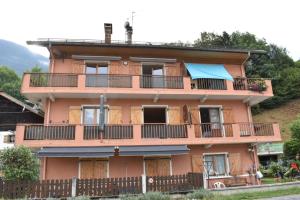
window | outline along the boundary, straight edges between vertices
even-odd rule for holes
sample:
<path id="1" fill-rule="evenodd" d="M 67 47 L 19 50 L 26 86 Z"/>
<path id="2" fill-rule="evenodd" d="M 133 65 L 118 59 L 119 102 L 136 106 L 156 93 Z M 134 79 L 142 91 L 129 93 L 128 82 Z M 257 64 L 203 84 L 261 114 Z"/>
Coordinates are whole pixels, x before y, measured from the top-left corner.
<path id="1" fill-rule="evenodd" d="M 83 179 L 104 178 L 108 178 L 108 161 L 106 160 L 98 160 L 94 159 L 96 160 L 80 160 L 80 178 Z"/>
<path id="2" fill-rule="evenodd" d="M 3 143 L 14 143 L 15 139 L 15 135 L 4 135 Z"/>
<path id="3" fill-rule="evenodd" d="M 95 125 L 99 124 L 99 111 L 100 111 L 98 106 L 84 106 L 83 109 L 83 124 L 91 125 Z M 107 110 L 105 107 L 104 122 L 107 123 Z"/>
<path id="4" fill-rule="evenodd" d="M 144 107 L 143 109 L 144 119 L 144 123 L 150 123 L 165 124 L 166 122 L 166 107 Z"/>
<path id="5" fill-rule="evenodd" d="M 86 64 L 86 74 L 108 74 L 108 64 L 106 63 L 100 63 L 96 64 Z"/>
<path id="6" fill-rule="evenodd" d="M 143 65 L 142 68 L 142 75 L 143 75 L 142 79 L 142 83 L 143 83 L 142 87 L 147 88 L 163 88 L 165 84 L 164 83 L 164 74 L 163 65 Z"/>
<path id="7" fill-rule="evenodd" d="M 201 125 L 203 137 L 221 137 L 222 135 L 221 116 L 220 108 L 216 107 L 204 107 L 200 108 L 200 113 Z"/>
<path id="8" fill-rule="evenodd" d="M 204 158 L 204 163 L 206 172 L 209 173 L 210 176 L 224 176 L 228 175 L 228 161 L 227 154 L 215 154 L 213 155 L 205 155 Z"/>

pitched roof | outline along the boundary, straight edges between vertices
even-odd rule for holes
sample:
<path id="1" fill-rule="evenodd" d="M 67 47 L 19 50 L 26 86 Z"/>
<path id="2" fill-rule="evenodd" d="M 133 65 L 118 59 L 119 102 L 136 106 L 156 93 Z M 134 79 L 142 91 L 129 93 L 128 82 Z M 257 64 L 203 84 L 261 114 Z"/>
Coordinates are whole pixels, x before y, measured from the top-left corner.
<path id="1" fill-rule="evenodd" d="M 2 96 L 7 99 L 22 107 L 23 107 L 31 112 L 36 114 L 42 117 L 44 117 L 43 114 L 42 115 L 39 111 L 28 105 L 13 97 L 2 91 L 0 91 L 0 96 Z"/>

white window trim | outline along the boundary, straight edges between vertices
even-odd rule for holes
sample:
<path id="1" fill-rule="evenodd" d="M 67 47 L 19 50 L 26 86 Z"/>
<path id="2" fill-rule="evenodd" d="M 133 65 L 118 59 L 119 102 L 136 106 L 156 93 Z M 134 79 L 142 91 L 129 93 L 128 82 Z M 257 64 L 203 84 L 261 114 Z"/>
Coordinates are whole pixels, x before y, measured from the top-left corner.
<path id="1" fill-rule="evenodd" d="M 222 136 L 225 137 L 226 137 L 225 134 L 225 127 L 223 126 L 224 122 L 223 106 L 224 105 L 198 105 L 199 120 L 201 124 L 201 117 L 200 108 L 219 108 L 220 122 L 222 125 L 221 124 L 222 128 Z"/>
<path id="2" fill-rule="evenodd" d="M 165 108 L 166 110 L 166 124 L 169 124 L 169 105 L 142 105 L 142 117 L 141 115 L 142 119 L 142 123 L 144 124 L 144 110 L 145 106 L 147 108 Z"/>
<path id="3" fill-rule="evenodd" d="M 81 124 L 85 125 L 84 124 L 83 118 L 84 116 L 84 112 L 83 114 L 84 107 L 98 107 L 101 105 L 97 104 L 84 104 L 82 105 L 81 106 Z M 109 108 L 110 106 L 106 104 L 104 104 L 104 107 L 108 108 L 107 109 L 107 124 L 111 123 L 109 121 Z"/>
<path id="4" fill-rule="evenodd" d="M 230 154 L 227 152 L 218 152 L 214 153 L 203 153 L 203 160 L 205 164 L 205 156 L 218 155 L 225 155 L 226 172 L 226 174 L 225 175 L 217 176 L 210 176 L 212 175 L 208 176 L 211 178 L 209 179 L 214 178 L 218 178 L 222 177 L 224 178 L 233 177 L 230 174 L 230 169 L 228 155 Z M 207 178 L 207 172 L 205 172 L 206 173 L 205 175 L 206 180 Z M 204 168 L 205 170 L 205 167 Z"/>

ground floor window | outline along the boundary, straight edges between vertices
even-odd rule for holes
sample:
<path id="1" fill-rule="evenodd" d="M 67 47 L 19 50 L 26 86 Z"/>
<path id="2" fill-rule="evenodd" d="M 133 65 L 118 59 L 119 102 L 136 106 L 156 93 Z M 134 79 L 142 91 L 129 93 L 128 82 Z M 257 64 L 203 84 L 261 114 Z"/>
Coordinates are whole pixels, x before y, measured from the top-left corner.
<path id="1" fill-rule="evenodd" d="M 209 173 L 210 176 L 223 176 L 228 175 L 228 163 L 227 154 L 215 154 L 211 155 L 204 155 L 204 161 L 206 172 Z"/>
<path id="2" fill-rule="evenodd" d="M 103 178 L 108 178 L 108 160 L 80 160 L 80 173 L 80 178 L 83 179 Z"/>
<path id="3" fill-rule="evenodd" d="M 171 158 L 167 157 L 169 158 L 146 158 L 144 159 L 145 167 L 145 172 L 146 176 L 166 176 L 171 175 Z"/>

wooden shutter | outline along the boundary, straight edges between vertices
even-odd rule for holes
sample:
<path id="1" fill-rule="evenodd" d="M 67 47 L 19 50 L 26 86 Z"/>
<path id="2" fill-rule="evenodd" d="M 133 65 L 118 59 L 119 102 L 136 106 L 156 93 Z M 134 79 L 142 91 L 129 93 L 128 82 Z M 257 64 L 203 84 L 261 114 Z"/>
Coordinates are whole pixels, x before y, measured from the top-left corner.
<path id="1" fill-rule="evenodd" d="M 83 73 L 84 73 L 84 68 L 85 66 L 83 61 L 82 61 L 74 60 L 76 61 L 72 61 L 72 73 L 78 74 Z"/>
<path id="2" fill-rule="evenodd" d="M 70 106 L 69 111 L 69 124 L 81 124 L 81 107 L 79 106 Z"/>
<path id="3" fill-rule="evenodd" d="M 158 175 L 157 166 L 157 161 L 154 159 L 149 160 L 151 159 L 147 160 L 145 160 L 145 171 L 147 176 L 156 176 Z"/>
<path id="4" fill-rule="evenodd" d="M 131 107 L 131 123 L 134 124 L 142 124 L 142 108 L 140 107 Z"/>
<path id="5" fill-rule="evenodd" d="M 180 118 L 181 114 L 180 116 L 180 107 L 169 107 L 168 110 L 168 114 L 169 124 L 180 124 L 180 120 L 181 122 Z"/>
<path id="6" fill-rule="evenodd" d="M 93 178 L 107 178 L 108 172 L 107 165 L 108 167 L 108 161 L 102 160 L 98 160 L 94 161 L 94 168 L 93 172 L 94 170 Z"/>
<path id="7" fill-rule="evenodd" d="M 195 124 L 194 128 L 195 130 L 195 137 L 200 137 L 201 133 L 200 124 L 200 112 L 198 107 L 192 107 L 189 109 L 190 111 L 191 120 L 192 124 Z"/>
<path id="8" fill-rule="evenodd" d="M 4 135 L 4 138 L 3 143 L 10 143 L 10 135 Z"/>
<path id="9" fill-rule="evenodd" d="M 224 107 L 223 109 L 223 113 L 224 123 L 234 123 L 234 118 L 233 114 L 232 109 L 231 107 Z"/>
<path id="10" fill-rule="evenodd" d="M 183 119 L 184 123 L 192 124 L 190 123 L 192 123 L 191 118 L 190 112 L 188 107 L 189 106 L 185 105 L 183 107 Z"/>
<path id="11" fill-rule="evenodd" d="M 230 153 L 228 156 L 229 163 L 230 175 L 237 175 L 241 174 L 241 158 L 240 153 Z"/>
<path id="12" fill-rule="evenodd" d="M 109 123 L 112 124 L 122 124 L 122 107 L 120 106 L 110 106 L 109 109 L 109 114 L 108 112 L 109 119 Z"/>
<path id="13" fill-rule="evenodd" d="M 180 66 L 178 65 L 167 65 L 166 68 L 166 75 L 169 76 L 180 76 Z"/>
<path id="14" fill-rule="evenodd" d="M 139 63 L 129 62 L 129 71 L 130 75 L 141 75 L 141 64 Z"/>
<path id="15" fill-rule="evenodd" d="M 82 179 L 86 179 L 93 178 L 93 162 L 89 160 L 83 160 L 85 161 L 80 161 L 80 178 Z"/>
<path id="16" fill-rule="evenodd" d="M 157 168 L 158 176 L 166 176 L 171 175 L 170 166 L 170 160 L 169 158 L 165 158 L 163 159 L 159 159 L 157 160 L 157 164 L 158 170 Z"/>
<path id="17" fill-rule="evenodd" d="M 109 74 L 119 74 L 119 66 L 120 64 L 115 62 L 111 62 L 109 66 Z"/>
<path id="18" fill-rule="evenodd" d="M 83 179 L 102 178 L 107 178 L 108 173 L 108 161 L 104 160 L 81 160 L 80 163 L 80 178 Z"/>
<path id="19" fill-rule="evenodd" d="M 192 171 L 196 173 L 203 173 L 204 166 L 203 159 L 202 155 L 192 155 Z"/>

